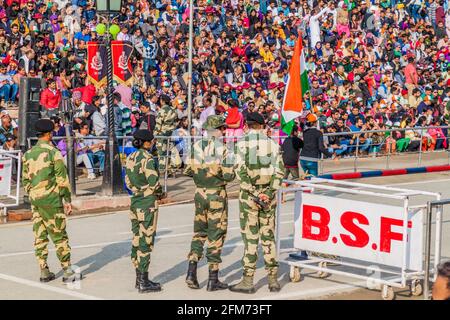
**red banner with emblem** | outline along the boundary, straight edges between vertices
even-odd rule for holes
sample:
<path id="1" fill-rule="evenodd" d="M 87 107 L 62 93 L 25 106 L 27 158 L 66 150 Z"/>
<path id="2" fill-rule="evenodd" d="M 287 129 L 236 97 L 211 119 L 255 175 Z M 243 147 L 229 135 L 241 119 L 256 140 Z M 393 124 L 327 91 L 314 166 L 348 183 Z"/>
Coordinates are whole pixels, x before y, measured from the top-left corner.
<path id="1" fill-rule="evenodd" d="M 131 42 L 125 41 L 112 41 L 111 45 L 112 49 L 113 71 L 114 79 L 119 83 L 127 85 L 131 85 L 132 81 L 132 73 L 131 58 L 133 50 L 133 46 Z"/>
<path id="2" fill-rule="evenodd" d="M 106 46 L 97 42 L 89 41 L 87 44 L 87 53 L 88 57 L 87 66 L 88 77 L 91 82 L 97 87 L 107 84 L 107 55 Z"/>

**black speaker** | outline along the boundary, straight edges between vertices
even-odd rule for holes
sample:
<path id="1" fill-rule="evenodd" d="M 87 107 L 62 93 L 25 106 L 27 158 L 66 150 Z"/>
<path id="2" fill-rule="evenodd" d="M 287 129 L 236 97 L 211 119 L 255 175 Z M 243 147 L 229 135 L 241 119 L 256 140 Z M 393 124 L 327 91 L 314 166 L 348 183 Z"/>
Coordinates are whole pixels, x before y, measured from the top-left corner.
<path id="1" fill-rule="evenodd" d="M 27 139 L 36 136 L 34 129 L 34 124 L 40 117 L 41 106 L 39 102 L 41 89 L 41 79 L 37 78 L 29 78 L 23 77 L 20 79 L 19 96 L 19 145 L 22 151 L 26 151 L 28 147 Z"/>

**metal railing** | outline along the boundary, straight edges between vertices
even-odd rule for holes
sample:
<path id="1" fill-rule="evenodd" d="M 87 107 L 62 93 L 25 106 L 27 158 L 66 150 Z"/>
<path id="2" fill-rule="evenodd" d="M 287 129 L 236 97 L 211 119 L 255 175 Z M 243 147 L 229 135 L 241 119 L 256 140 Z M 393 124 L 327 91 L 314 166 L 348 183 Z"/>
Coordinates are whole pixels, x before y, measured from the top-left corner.
<path id="1" fill-rule="evenodd" d="M 397 154 L 418 154 L 417 166 L 421 166 L 423 158 L 423 154 L 430 153 L 430 150 L 423 150 L 429 148 L 424 148 L 423 143 L 429 129 L 449 129 L 450 126 L 429 126 L 425 127 L 393 128 L 392 129 L 378 130 L 356 131 L 333 133 L 325 133 L 323 137 L 344 136 L 342 137 L 356 136 L 356 142 L 353 147 L 355 152 L 348 158 L 353 158 L 353 172 L 357 172 L 358 168 L 358 160 L 370 156 L 370 154 L 374 157 L 378 155 L 386 157 L 386 163 L 385 168 L 390 169 L 390 161 L 393 155 Z M 393 152 L 393 147 L 387 145 L 399 141 L 392 136 L 394 132 L 404 132 L 411 131 L 419 133 L 416 137 L 419 144 L 414 151 L 406 151 L 406 150 Z M 364 145 L 365 148 L 369 150 L 367 156 L 362 156 L 361 153 L 362 146 L 360 136 L 363 134 L 384 134 L 385 138 L 381 142 Z M 448 155 L 447 160 L 448 165 L 450 165 L 450 154 L 448 151 L 450 145 L 448 131 L 446 136 L 441 138 L 441 146 L 443 147 L 436 150 L 431 150 L 431 152 L 438 151 L 447 151 Z M 322 156 L 319 162 L 319 174 L 323 174 L 323 163 L 328 160 Z M 385 150 L 384 155 L 380 152 L 384 146 Z M 378 151 L 373 151 L 374 147 L 378 149 Z M 448 145 L 443 148 L 444 142 Z M 389 136 L 385 136 L 388 132 Z M 409 145 L 412 142 L 408 142 Z"/>

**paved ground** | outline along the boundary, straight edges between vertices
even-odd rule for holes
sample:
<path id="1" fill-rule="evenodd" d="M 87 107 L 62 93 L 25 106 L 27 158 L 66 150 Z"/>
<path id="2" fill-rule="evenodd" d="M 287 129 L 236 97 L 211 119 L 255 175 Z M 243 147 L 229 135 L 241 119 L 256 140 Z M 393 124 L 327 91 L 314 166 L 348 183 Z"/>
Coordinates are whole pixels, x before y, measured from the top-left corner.
<path id="1" fill-rule="evenodd" d="M 210 294 L 206 291 L 207 267 L 205 263 L 200 264 L 199 275 L 202 289 L 193 291 L 185 286 L 184 279 L 187 266 L 186 259 L 192 233 L 193 205 L 189 204 L 161 207 L 158 225 L 158 234 L 154 252 L 152 256 L 150 276 L 154 279 L 161 282 L 164 289 L 161 293 L 140 295 L 134 288 L 134 275 L 129 257 L 130 245 L 130 225 L 127 212 L 99 215 L 72 217 L 68 224 L 73 263 L 80 267 L 85 276 L 80 288 L 70 288 L 62 284 L 60 271 L 57 279 L 49 284 L 43 285 L 36 281 L 39 277 L 37 264 L 33 254 L 31 223 L 19 223 L 0 226 L 0 299 L 170 299 L 357 299 L 380 299 L 379 292 L 366 290 L 362 281 L 340 276 L 331 276 L 325 279 L 320 279 L 312 272 L 302 270 L 302 282 L 292 284 L 289 280 L 289 267 L 285 264 L 281 264 L 280 277 L 283 289 L 280 293 L 274 294 L 268 291 L 261 257 L 256 278 L 258 291 L 255 295 L 249 296 L 224 291 Z M 241 265 L 240 260 L 243 248 L 239 230 L 237 201 L 233 199 L 230 203 L 230 219 L 228 235 L 224 250 L 221 277 L 228 282 L 235 282 L 241 278 Z M 405 188 L 441 192 L 446 197 L 450 197 L 450 173 L 425 174 L 366 179 L 357 181 L 387 185 L 397 185 Z M 292 213 L 293 201 L 288 200 L 281 212 L 281 228 L 282 248 L 291 247 L 293 224 Z M 442 256 L 450 259 L 450 209 L 444 212 L 444 234 Z M 54 252 L 51 250 L 49 262 L 52 269 L 58 272 L 59 268 Z M 406 291 L 399 298 L 412 299 Z"/>

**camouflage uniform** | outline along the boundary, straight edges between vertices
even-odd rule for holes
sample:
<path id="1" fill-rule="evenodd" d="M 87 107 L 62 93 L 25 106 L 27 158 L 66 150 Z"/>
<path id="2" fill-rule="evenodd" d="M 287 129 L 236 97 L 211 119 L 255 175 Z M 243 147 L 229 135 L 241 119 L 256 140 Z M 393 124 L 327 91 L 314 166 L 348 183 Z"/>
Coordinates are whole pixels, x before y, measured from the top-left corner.
<path id="1" fill-rule="evenodd" d="M 194 234 L 191 244 L 191 249 L 188 255 L 188 260 L 197 262 L 203 257 L 204 245 L 208 239 L 208 247 L 206 255 L 209 265 L 209 269 L 214 271 L 218 269 L 221 262 L 221 253 L 227 232 L 228 218 L 227 193 L 225 188 L 226 184 L 234 179 L 233 163 L 229 158 L 228 149 L 216 138 L 212 137 L 198 141 L 193 145 L 191 155 L 188 159 L 185 174 L 192 176 L 196 185 L 196 192 L 194 197 L 195 206 Z"/>
<path id="2" fill-rule="evenodd" d="M 160 109 L 156 118 L 156 124 L 154 132 L 155 136 L 161 136 L 170 137 L 172 133 L 175 129 L 177 125 L 178 121 L 178 116 L 174 108 L 168 105 L 165 105 Z M 160 170 L 164 170 L 166 161 L 167 152 L 167 148 L 171 149 L 171 145 L 170 140 L 162 139 L 157 139 L 156 145 L 159 158 L 159 166 Z M 168 147 L 167 141 L 169 141 L 169 145 Z"/>
<path id="3" fill-rule="evenodd" d="M 39 139 L 37 144 L 23 155 L 23 164 L 22 183 L 26 193 L 28 194 L 31 203 L 33 216 L 33 230 L 35 238 L 34 246 L 37 259 L 41 269 L 48 269 L 47 261 L 48 253 L 49 236 L 54 244 L 56 249 L 56 253 L 63 269 L 68 270 L 70 266 L 70 247 L 68 241 L 68 236 L 66 230 L 66 217 L 63 207 L 63 200 L 67 203 L 71 203 L 71 196 L 66 168 L 60 151 L 50 143 Z"/>
<path id="4" fill-rule="evenodd" d="M 162 189 L 159 182 L 159 175 L 155 168 L 153 157 L 147 150 L 139 149 L 127 157 L 126 166 L 126 175 L 125 180 L 128 188 L 132 191 L 133 195 L 131 199 L 130 214 L 133 235 L 131 255 L 131 259 L 134 267 L 142 273 L 147 272 L 150 261 L 150 254 L 153 248 L 158 213 L 157 200 L 162 194 Z"/>
<path id="5" fill-rule="evenodd" d="M 242 262 L 244 269 L 244 276 L 253 277 L 256 268 L 258 243 L 260 238 L 264 256 L 265 266 L 269 275 L 276 275 L 278 268 L 278 263 L 276 259 L 275 230 L 275 226 L 276 190 L 280 188 L 284 172 L 282 159 L 279 146 L 260 130 L 250 130 L 248 134 L 237 143 L 236 174 L 240 182 L 240 192 L 239 196 L 240 218 L 241 234 L 243 238 L 245 248 L 244 255 Z M 268 207 L 262 210 L 253 199 L 258 197 L 259 194 L 266 194 L 270 199 Z"/>

